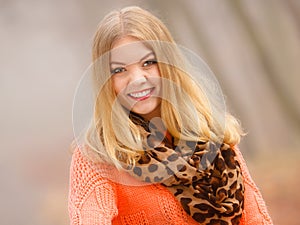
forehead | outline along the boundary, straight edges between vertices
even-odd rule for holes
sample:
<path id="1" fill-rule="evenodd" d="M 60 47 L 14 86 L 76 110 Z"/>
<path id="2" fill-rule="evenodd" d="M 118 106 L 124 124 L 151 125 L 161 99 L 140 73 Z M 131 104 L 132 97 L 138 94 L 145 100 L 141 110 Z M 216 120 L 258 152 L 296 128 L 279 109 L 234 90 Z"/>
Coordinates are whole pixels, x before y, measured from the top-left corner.
<path id="1" fill-rule="evenodd" d="M 150 48 L 145 45 L 145 43 L 134 38 L 130 37 L 125 37 L 115 42 L 111 51 L 110 52 L 110 62 L 113 63 L 117 63 L 128 64 L 137 62 L 141 59 L 146 55 L 152 52 Z"/>

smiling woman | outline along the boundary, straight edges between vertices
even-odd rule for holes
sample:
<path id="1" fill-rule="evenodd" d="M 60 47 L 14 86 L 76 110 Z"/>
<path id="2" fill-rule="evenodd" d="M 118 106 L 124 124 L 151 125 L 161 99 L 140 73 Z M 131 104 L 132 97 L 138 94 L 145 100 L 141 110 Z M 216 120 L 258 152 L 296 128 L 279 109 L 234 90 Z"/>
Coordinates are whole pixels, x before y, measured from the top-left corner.
<path id="1" fill-rule="evenodd" d="M 225 110 L 223 99 L 213 75 L 204 62 L 197 60 L 194 66 L 186 59 L 174 41 L 168 30 L 162 22 L 147 11 L 137 7 L 128 7 L 118 11 L 113 11 L 102 20 L 95 35 L 93 50 L 93 74 L 96 96 L 93 108 L 93 117 L 85 136 L 85 140 L 76 147 L 71 166 L 69 205 L 71 224 L 126 224 L 130 225 L 150 224 L 272 224 L 261 196 L 250 176 L 237 146 L 243 133 L 237 120 Z M 196 82 L 199 77 L 201 82 Z"/>

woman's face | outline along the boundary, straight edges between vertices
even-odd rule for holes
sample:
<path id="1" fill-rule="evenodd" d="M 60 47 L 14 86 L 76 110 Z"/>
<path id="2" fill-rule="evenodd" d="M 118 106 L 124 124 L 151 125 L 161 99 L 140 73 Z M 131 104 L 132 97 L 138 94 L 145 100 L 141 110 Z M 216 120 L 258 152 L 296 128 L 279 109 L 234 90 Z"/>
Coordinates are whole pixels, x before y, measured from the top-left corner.
<path id="1" fill-rule="evenodd" d="M 155 55 L 153 51 L 140 42 L 135 38 L 129 36 L 125 36 L 115 42 L 111 51 L 110 60 L 110 66 L 113 86 L 114 90 L 117 95 L 119 100 L 123 106 L 149 120 L 154 117 L 160 117 L 161 91 L 161 82 L 160 75 Z"/>

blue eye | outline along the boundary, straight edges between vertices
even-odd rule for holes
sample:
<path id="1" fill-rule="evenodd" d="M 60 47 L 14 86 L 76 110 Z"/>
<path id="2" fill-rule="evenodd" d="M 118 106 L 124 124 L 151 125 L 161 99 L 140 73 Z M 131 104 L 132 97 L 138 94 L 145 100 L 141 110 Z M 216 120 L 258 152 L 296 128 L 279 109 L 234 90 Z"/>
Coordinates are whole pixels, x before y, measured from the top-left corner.
<path id="1" fill-rule="evenodd" d="M 157 63 L 157 61 L 155 60 L 148 60 L 144 62 L 143 65 L 144 67 L 152 65 Z"/>
<path id="2" fill-rule="evenodd" d="M 126 71 L 125 70 L 125 68 L 121 67 L 117 67 L 119 68 L 112 69 L 111 72 L 112 75 Z"/>

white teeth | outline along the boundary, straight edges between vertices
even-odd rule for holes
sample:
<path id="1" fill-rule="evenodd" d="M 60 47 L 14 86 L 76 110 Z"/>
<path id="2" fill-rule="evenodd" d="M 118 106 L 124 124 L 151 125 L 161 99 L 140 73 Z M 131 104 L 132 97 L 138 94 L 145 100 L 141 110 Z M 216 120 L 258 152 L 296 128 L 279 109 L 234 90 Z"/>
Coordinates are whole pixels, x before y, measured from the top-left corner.
<path id="1" fill-rule="evenodd" d="M 129 95 L 135 98 L 140 98 L 148 95 L 149 93 L 150 95 L 151 89 L 147 89 L 149 90 L 140 91 L 142 92 L 129 93 Z"/>

